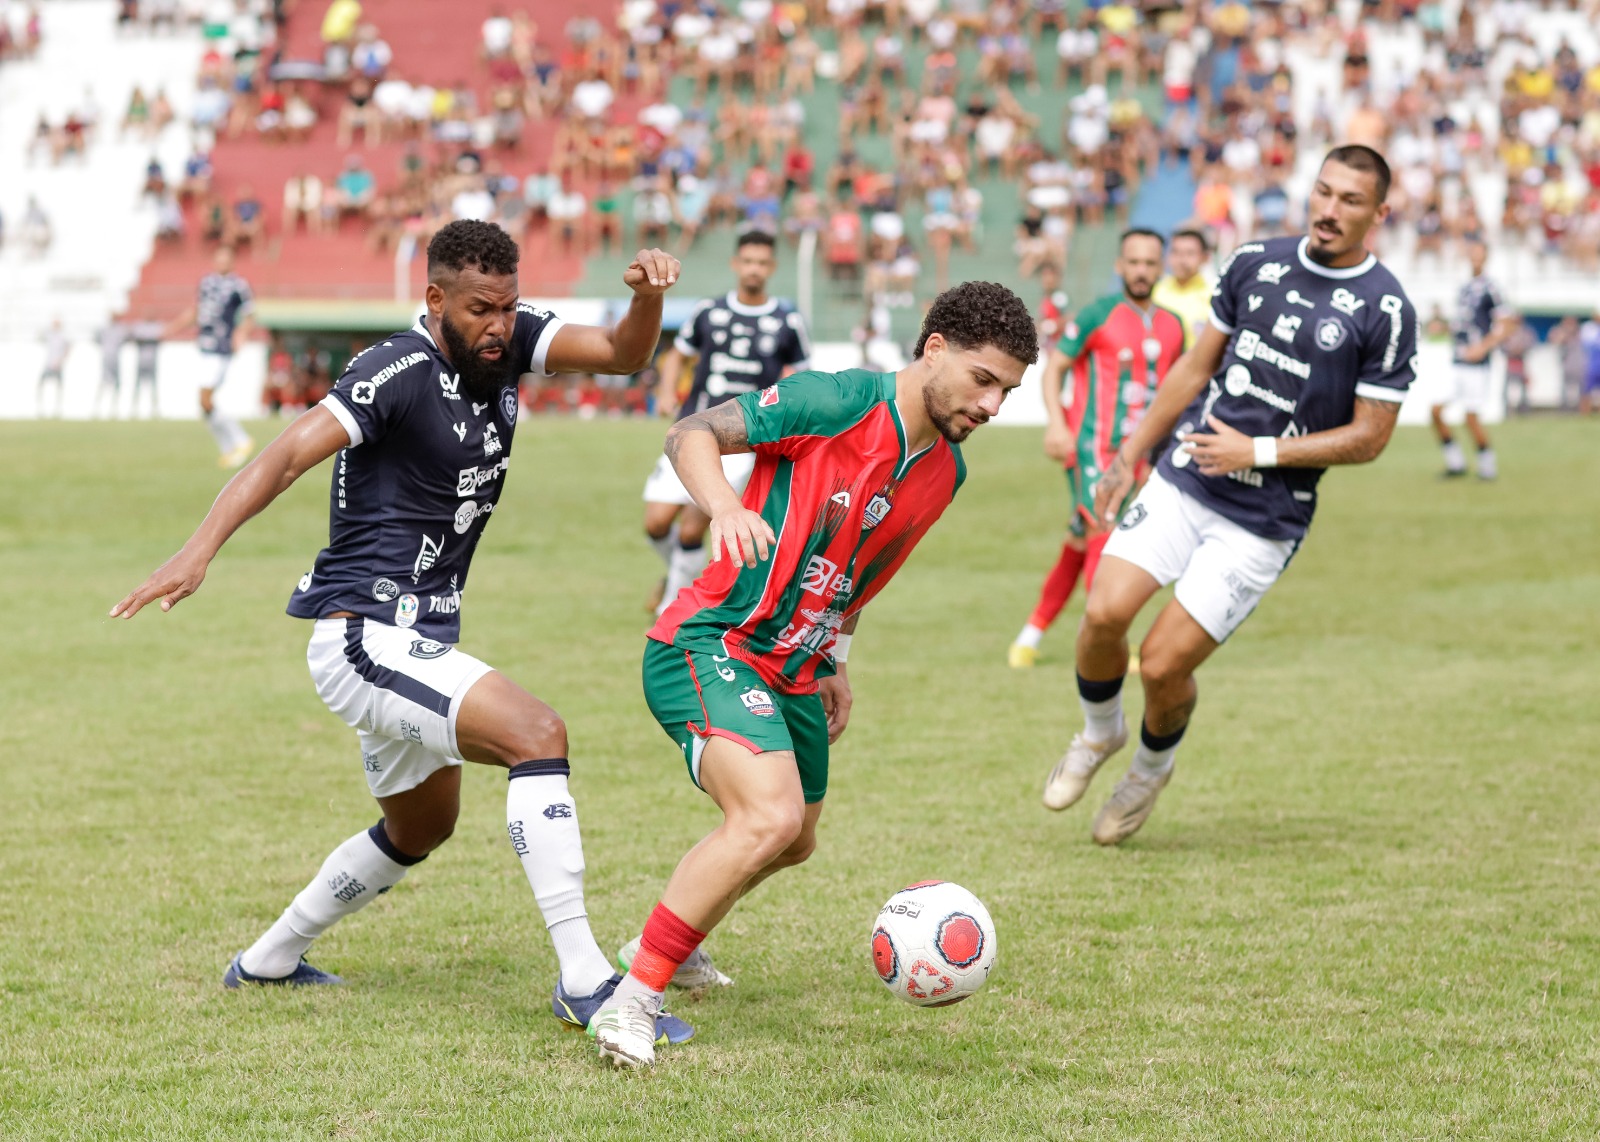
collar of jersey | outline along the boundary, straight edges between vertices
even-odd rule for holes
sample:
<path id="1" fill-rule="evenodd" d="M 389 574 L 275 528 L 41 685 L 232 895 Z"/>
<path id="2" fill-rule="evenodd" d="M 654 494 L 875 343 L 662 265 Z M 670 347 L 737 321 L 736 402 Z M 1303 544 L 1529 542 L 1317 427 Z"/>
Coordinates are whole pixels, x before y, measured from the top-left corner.
<path id="1" fill-rule="evenodd" d="M 908 438 L 896 400 L 896 373 L 880 374 L 880 395 L 890 408 L 892 420 L 896 429 L 900 459 L 895 468 L 894 479 L 903 479 L 909 469 L 916 461 L 930 453 L 938 443 L 938 438 L 927 447 L 913 454 L 908 453 Z"/>
<path id="2" fill-rule="evenodd" d="M 725 301 L 727 308 L 736 313 L 745 316 L 759 316 L 771 314 L 777 308 L 778 298 L 771 297 L 761 306 L 750 306 L 740 303 L 735 292 L 730 291 L 726 296 Z"/>
<path id="3" fill-rule="evenodd" d="M 428 329 L 426 324 L 427 314 L 423 313 L 417 320 L 413 330 L 425 338 L 432 347 L 438 348 Z"/>
<path id="4" fill-rule="evenodd" d="M 1350 279 L 1366 273 L 1377 264 L 1376 256 L 1370 253 L 1361 263 L 1353 267 L 1341 268 L 1325 267 L 1310 259 L 1307 253 L 1309 236 L 1302 238 L 1297 247 L 1298 258 L 1304 268 L 1320 276 L 1332 279 Z"/>

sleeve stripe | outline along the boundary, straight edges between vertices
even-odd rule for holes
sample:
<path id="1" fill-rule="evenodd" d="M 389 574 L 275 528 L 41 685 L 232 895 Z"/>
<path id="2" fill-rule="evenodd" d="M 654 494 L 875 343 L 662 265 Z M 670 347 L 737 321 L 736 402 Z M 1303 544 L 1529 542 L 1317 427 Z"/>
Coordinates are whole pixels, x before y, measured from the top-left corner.
<path id="1" fill-rule="evenodd" d="M 1209 321 L 1213 327 L 1226 334 L 1231 334 L 1235 331 L 1235 327 L 1223 321 L 1216 313 L 1213 308 L 1209 314 Z"/>
<path id="2" fill-rule="evenodd" d="M 351 412 L 337 393 L 330 393 L 319 404 L 328 410 L 347 432 L 350 447 L 361 446 L 364 438 L 361 428 Z"/>
<path id="3" fill-rule="evenodd" d="M 556 334 L 565 324 L 561 319 L 552 316 L 541 331 L 532 353 L 529 365 L 529 372 L 545 375 L 551 375 L 551 371 L 547 368 L 547 356 L 552 342 Z"/>
<path id="4" fill-rule="evenodd" d="M 674 339 L 673 346 L 680 354 L 687 356 L 698 356 L 700 351 L 686 340 L 681 333 Z"/>
<path id="5" fill-rule="evenodd" d="M 1406 395 L 1404 391 L 1367 383 L 1358 383 L 1355 388 L 1355 396 L 1395 403 L 1400 403 L 1404 401 Z"/>

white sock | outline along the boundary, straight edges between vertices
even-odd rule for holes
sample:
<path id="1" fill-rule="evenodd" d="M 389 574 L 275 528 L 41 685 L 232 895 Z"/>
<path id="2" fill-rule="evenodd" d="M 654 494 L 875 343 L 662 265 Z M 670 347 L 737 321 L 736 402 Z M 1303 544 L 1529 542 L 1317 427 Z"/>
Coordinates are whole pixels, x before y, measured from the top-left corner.
<path id="1" fill-rule="evenodd" d="M 1133 771 L 1145 777 L 1152 778 L 1163 776 L 1171 770 L 1175 762 L 1175 754 L 1184 732 L 1181 728 L 1176 734 L 1157 739 L 1141 724 L 1140 743 L 1133 756 L 1131 767 Z"/>
<path id="2" fill-rule="evenodd" d="M 229 421 L 219 412 L 214 409 L 209 413 L 205 414 L 204 418 L 206 426 L 221 452 L 230 451 L 233 447 L 233 437 Z"/>
<path id="3" fill-rule="evenodd" d="M 291 974 L 316 937 L 342 917 L 352 914 L 399 882 L 411 866 L 423 859 L 403 856 L 383 834 L 381 844 L 374 835 L 382 831 L 382 822 L 351 837 L 330 854 L 309 884 L 298 894 L 271 928 L 241 956 L 241 965 L 249 974 L 266 978 L 280 978 Z"/>
<path id="4" fill-rule="evenodd" d="M 647 540 L 662 562 L 670 568 L 672 555 L 678 544 L 678 522 L 674 521 L 667 532 L 659 538 L 653 537 L 646 533 Z"/>
<path id="5" fill-rule="evenodd" d="M 630 972 L 626 975 L 615 991 L 614 996 L 616 1000 L 623 1000 L 632 995 L 643 995 L 655 1001 L 658 1012 L 665 993 L 652 988 Z"/>
<path id="6" fill-rule="evenodd" d="M 665 610 L 676 598 L 681 589 L 693 583 L 706 565 L 707 553 L 703 545 L 690 549 L 684 548 L 680 543 L 673 551 L 669 565 L 667 581 L 658 613 Z"/>
<path id="7" fill-rule="evenodd" d="M 1030 648 L 1036 649 L 1040 646 L 1044 632 L 1044 630 L 1029 623 L 1024 626 L 1016 640 L 1016 644 Z"/>
<path id="8" fill-rule="evenodd" d="M 613 969 L 593 937 L 587 920 L 583 889 L 584 860 L 578 819 L 568 787 L 569 764 L 564 758 L 523 762 L 510 769 L 507 797 L 508 834 L 530 884 L 559 959 L 562 985 L 571 995 L 590 995 L 613 974 Z"/>
<path id="9" fill-rule="evenodd" d="M 1090 742 L 1101 743 L 1108 741 L 1121 734 L 1125 725 L 1120 688 L 1109 698 L 1102 700 L 1091 700 L 1084 697 L 1081 691 L 1084 681 L 1080 675 L 1080 704 L 1085 717 L 1084 737 Z"/>
<path id="10" fill-rule="evenodd" d="M 1479 451 L 1477 455 L 1477 470 L 1480 476 L 1491 477 L 1497 475 L 1497 465 L 1495 453 L 1492 448 L 1486 448 Z"/>
<path id="11" fill-rule="evenodd" d="M 1464 471 L 1466 466 L 1465 457 L 1460 445 L 1456 440 L 1452 439 L 1442 445 L 1447 470 L 1454 471 Z"/>

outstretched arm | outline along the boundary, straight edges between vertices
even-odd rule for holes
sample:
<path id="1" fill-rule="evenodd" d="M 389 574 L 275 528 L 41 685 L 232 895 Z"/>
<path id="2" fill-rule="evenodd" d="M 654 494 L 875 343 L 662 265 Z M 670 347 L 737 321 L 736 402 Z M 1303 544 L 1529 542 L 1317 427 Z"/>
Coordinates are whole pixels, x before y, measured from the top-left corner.
<path id="1" fill-rule="evenodd" d="M 775 534 L 759 513 L 744 508 L 740 498 L 722 471 L 721 455 L 751 451 L 745 417 L 736 401 L 729 401 L 706 411 L 681 419 L 668 430 L 663 450 L 698 507 L 710 518 L 709 533 L 710 544 L 709 561 L 719 560 L 725 542 L 729 558 L 752 568 L 768 558 L 771 543 L 776 543 Z"/>
<path id="2" fill-rule="evenodd" d="M 351 442 L 346 430 L 328 410 L 317 406 L 301 416 L 226 484 L 202 523 L 180 550 L 149 576 L 146 581 L 111 609 L 111 617 L 130 618 L 146 605 L 160 598 L 162 611 L 167 611 L 200 588 L 209 565 L 224 543 L 242 524 L 265 508 L 302 474 Z"/>
<path id="3" fill-rule="evenodd" d="M 635 294 L 626 313 L 612 328 L 566 324 L 555 332 L 546 356 L 546 368 L 551 373 L 570 372 L 621 375 L 636 373 L 647 365 L 660 339 L 664 292 L 676 282 L 681 268 L 677 259 L 657 249 L 641 250 L 624 273 L 623 281 Z"/>
<path id="4" fill-rule="evenodd" d="M 1380 455 L 1392 435 L 1401 406 L 1399 401 L 1356 397 L 1352 421 L 1345 425 L 1299 437 L 1277 438 L 1274 444 L 1276 459 L 1272 466 L 1321 468 L 1370 462 Z M 1258 466 L 1254 440 L 1212 416 L 1208 420 L 1212 433 L 1189 433 L 1183 437 L 1200 471 L 1206 475 L 1221 475 Z"/>

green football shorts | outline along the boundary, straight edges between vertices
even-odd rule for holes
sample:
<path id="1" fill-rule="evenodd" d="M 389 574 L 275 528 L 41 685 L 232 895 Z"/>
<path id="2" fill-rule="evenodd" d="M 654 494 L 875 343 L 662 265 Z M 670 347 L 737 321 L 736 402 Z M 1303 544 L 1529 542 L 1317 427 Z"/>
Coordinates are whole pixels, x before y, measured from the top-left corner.
<path id="1" fill-rule="evenodd" d="M 820 802 L 826 794 L 829 754 L 827 721 L 819 694 L 796 696 L 774 692 L 751 666 L 737 659 L 687 650 L 647 639 L 642 671 L 645 697 L 656 720 L 682 751 L 691 779 L 699 786 L 699 763 L 706 739 L 715 735 L 736 742 L 754 753 L 785 751 L 794 753 L 806 804 Z"/>

